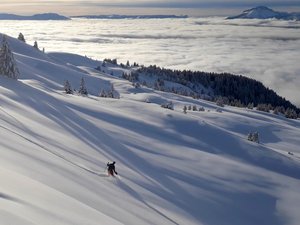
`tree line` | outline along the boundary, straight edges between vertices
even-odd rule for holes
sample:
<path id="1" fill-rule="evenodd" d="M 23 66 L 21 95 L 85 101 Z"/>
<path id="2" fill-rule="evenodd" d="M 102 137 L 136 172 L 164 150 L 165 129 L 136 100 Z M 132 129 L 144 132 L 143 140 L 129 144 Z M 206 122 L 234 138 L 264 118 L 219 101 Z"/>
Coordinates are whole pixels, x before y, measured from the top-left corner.
<path id="1" fill-rule="evenodd" d="M 123 77 L 132 81 L 138 81 L 140 75 L 151 77 L 157 77 L 157 80 L 154 84 L 154 88 L 164 91 L 168 91 L 189 96 L 196 98 L 201 98 L 218 102 L 228 105 L 251 108 L 255 107 L 259 110 L 268 112 L 268 111 L 272 110 L 276 113 L 282 113 L 291 118 L 295 118 L 300 117 L 300 109 L 284 98 L 280 96 L 274 91 L 266 87 L 260 82 L 254 79 L 239 75 L 228 73 L 220 73 L 185 70 L 174 70 L 162 68 L 155 65 L 152 65 L 147 67 L 143 66 L 136 70 L 131 74 L 124 74 Z M 188 88 L 191 91 L 183 90 L 177 90 L 174 88 L 164 87 L 164 81 L 168 81 L 178 83 Z M 146 84 L 144 80 L 142 84 Z"/>

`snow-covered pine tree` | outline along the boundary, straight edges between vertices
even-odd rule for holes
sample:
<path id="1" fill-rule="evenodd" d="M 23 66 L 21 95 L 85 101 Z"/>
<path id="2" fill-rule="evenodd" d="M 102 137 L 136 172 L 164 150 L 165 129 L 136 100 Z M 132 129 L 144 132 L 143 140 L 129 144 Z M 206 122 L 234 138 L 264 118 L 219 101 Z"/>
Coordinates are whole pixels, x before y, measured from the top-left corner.
<path id="1" fill-rule="evenodd" d="M 216 101 L 216 105 L 222 107 L 224 107 L 224 102 L 222 97 L 219 97 Z"/>
<path id="2" fill-rule="evenodd" d="M 288 108 L 285 112 L 285 117 L 288 118 L 293 119 L 297 119 L 298 115 L 297 115 L 296 111 L 290 108 Z"/>
<path id="3" fill-rule="evenodd" d="M 254 104 L 253 103 L 249 103 L 247 106 L 248 109 L 253 109 L 254 108 Z"/>
<path id="4" fill-rule="evenodd" d="M 184 114 L 188 113 L 187 112 L 187 107 L 188 106 L 184 105 L 183 110 Z"/>
<path id="5" fill-rule="evenodd" d="M 248 140 L 254 142 L 259 143 L 259 136 L 258 132 L 250 132 L 248 135 Z"/>
<path id="6" fill-rule="evenodd" d="M 174 105 L 172 101 L 171 101 L 169 102 L 168 102 L 161 104 L 161 107 L 164 108 L 172 110 L 174 110 Z"/>
<path id="7" fill-rule="evenodd" d="M 37 41 L 36 42 L 35 40 L 34 45 L 33 47 L 37 49 L 38 51 L 39 49 Z"/>
<path id="8" fill-rule="evenodd" d="M 101 90 L 99 94 L 99 97 L 105 97 L 106 99 L 107 95 L 106 92 L 103 90 Z"/>
<path id="9" fill-rule="evenodd" d="M 80 86 L 78 92 L 79 94 L 84 95 L 88 95 L 88 92 L 85 85 L 85 81 L 83 77 L 81 79 Z"/>
<path id="10" fill-rule="evenodd" d="M 109 95 L 106 97 L 113 98 L 115 97 L 115 91 L 114 86 L 115 85 L 111 84 L 111 87 L 107 94 Z"/>
<path id="11" fill-rule="evenodd" d="M 64 83 L 64 89 L 66 94 L 73 94 L 73 91 L 71 86 L 68 80 L 67 79 Z"/>
<path id="12" fill-rule="evenodd" d="M 19 40 L 25 43 L 26 42 L 25 39 L 24 35 L 21 33 L 19 33 L 18 40 Z"/>
<path id="13" fill-rule="evenodd" d="M 0 49 L 0 74 L 8 77 L 14 79 L 18 79 L 18 78 L 20 74 L 15 60 L 13 55 L 12 51 L 11 51 L 5 35 L 3 35 L 2 43 Z"/>
<path id="14" fill-rule="evenodd" d="M 253 141 L 257 143 L 259 143 L 259 136 L 258 132 L 254 132 L 253 135 Z"/>
<path id="15" fill-rule="evenodd" d="M 203 107 L 199 107 L 199 111 L 205 112 L 203 111 L 205 111 L 205 108 Z"/>

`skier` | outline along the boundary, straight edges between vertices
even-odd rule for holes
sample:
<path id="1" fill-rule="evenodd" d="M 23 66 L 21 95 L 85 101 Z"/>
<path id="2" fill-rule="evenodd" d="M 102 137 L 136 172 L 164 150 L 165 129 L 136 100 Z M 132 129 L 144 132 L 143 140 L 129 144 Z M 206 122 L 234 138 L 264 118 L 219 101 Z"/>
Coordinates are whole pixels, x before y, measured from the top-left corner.
<path id="1" fill-rule="evenodd" d="M 116 164 L 115 160 L 113 163 L 109 163 L 108 161 L 107 166 L 108 176 L 114 176 L 115 173 L 117 175 L 118 174 L 115 169 L 115 162 Z"/>

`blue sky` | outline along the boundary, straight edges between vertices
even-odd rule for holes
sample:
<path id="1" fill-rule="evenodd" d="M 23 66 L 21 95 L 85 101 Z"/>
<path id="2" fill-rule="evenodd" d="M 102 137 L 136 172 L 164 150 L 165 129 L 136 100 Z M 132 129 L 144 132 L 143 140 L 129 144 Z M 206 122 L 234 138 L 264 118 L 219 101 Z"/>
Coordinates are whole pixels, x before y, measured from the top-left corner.
<path id="1" fill-rule="evenodd" d="M 1 6 L 0 11 L 3 12 L 23 14 L 30 14 L 44 12 L 56 12 L 68 15 L 91 14 L 110 14 L 114 13 L 125 14 L 159 14 L 163 13 L 167 14 L 171 13 L 176 14 L 205 15 L 230 15 L 234 13 L 238 13 L 242 10 L 260 5 L 265 5 L 279 10 L 294 11 L 300 11 L 300 0 L 289 0 L 285 1 L 279 0 L 225 0 L 222 1 L 218 0 L 136 0 L 134 1 L 124 0 L 49 0 L 1 0 Z"/>

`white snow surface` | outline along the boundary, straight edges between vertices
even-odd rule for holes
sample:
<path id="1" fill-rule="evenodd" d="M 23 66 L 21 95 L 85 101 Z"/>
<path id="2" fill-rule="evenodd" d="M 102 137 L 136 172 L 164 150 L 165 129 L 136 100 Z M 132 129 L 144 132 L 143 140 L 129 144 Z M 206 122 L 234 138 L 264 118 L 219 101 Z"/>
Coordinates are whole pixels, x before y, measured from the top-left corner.
<path id="1" fill-rule="evenodd" d="M 0 225 L 91 225 L 128 224 L 132 225 L 155 224 L 169 224 L 246 225 L 282 225 L 298 225 L 300 220 L 300 195 L 299 191 L 300 181 L 300 121 L 287 119 L 283 117 L 251 110 L 228 107 L 222 108 L 222 113 L 216 112 L 217 106 L 209 102 L 157 91 L 143 87 L 136 90 L 131 83 L 116 76 L 98 72 L 94 68 L 102 63 L 82 56 L 65 53 L 51 53 L 45 54 L 13 38 L 7 38 L 13 50 L 21 75 L 18 82 L 0 75 Z M 82 76 L 85 80 L 89 95 L 85 97 L 77 95 L 66 95 L 63 90 L 63 82 L 68 79 L 73 88 L 78 89 Z M 113 84 L 121 99 L 98 98 L 99 89 L 109 88 Z M 116 178 L 108 177 L 104 169 L 108 161 L 116 161 L 116 170 L 120 173 Z M 183 105 L 195 105 L 206 108 L 205 112 L 193 112 L 183 113 Z M 260 144 L 247 141 L 247 133 L 258 130 L 260 137 Z M 171 100 L 174 104 L 174 111 L 162 108 L 159 104 Z M 114 71 L 122 71 L 122 68 L 107 68 Z"/>

